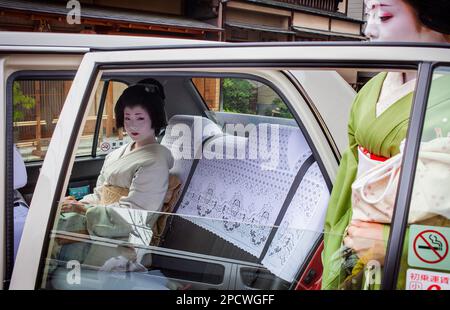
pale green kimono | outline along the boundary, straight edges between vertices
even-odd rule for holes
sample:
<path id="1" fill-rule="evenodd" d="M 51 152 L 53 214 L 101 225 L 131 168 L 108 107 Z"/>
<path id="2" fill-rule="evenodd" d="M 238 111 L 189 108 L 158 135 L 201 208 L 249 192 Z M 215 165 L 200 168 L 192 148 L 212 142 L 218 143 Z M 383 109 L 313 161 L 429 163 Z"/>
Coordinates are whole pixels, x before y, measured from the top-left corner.
<path id="1" fill-rule="evenodd" d="M 345 278 L 342 267 L 342 262 L 339 250 L 342 244 L 344 231 L 348 225 L 352 215 L 351 202 L 351 186 L 356 177 L 358 162 L 358 155 L 357 146 L 360 145 L 373 154 L 389 158 L 399 153 L 400 143 L 406 136 L 413 97 L 413 93 L 406 95 L 393 104 L 377 118 L 376 113 L 376 105 L 387 73 L 380 73 L 367 83 L 358 94 L 353 104 L 349 120 L 348 130 L 349 138 L 349 148 L 343 154 L 338 172 L 330 199 L 325 222 L 324 249 L 322 254 L 323 270 L 322 289 L 337 289 L 339 285 Z M 441 120 L 444 116 L 449 114 L 450 104 L 450 78 L 446 76 L 435 80 L 432 85 L 423 136 L 423 142 L 436 137 L 435 132 L 436 126 L 445 126 L 443 132 L 448 132 L 450 121 L 442 124 Z M 389 226 L 385 225 L 384 235 L 386 241 L 389 231 Z"/>
<path id="2" fill-rule="evenodd" d="M 106 157 L 93 194 L 85 196 L 81 201 L 94 205 L 100 204 L 102 187 L 105 185 L 110 185 L 129 189 L 129 194 L 122 198 L 111 207 L 122 207 L 152 211 L 159 211 L 163 204 L 168 187 L 169 171 L 172 168 L 174 160 L 170 151 L 165 147 L 157 143 L 143 146 L 128 153 L 125 152 L 131 145 L 125 145 L 109 154 Z"/>
<path id="3" fill-rule="evenodd" d="M 147 145 L 127 153 L 126 150 L 129 145 L 125 145 L 107 155 L 93 193 L 84 197 L 81 201 L 90 204 L 85 216 L 74 212 L 65 215 L 59 220 L 58 229 L 65 231 L 82 231 L 87 229 L 90 234 L 106 238 L 123 239 L 128 240 L 128 236 L 132 227 L 121 216 L 116 214 L 111 207 L 138 209 L 148 211 L 160 211 L 168 188 L 169 171 L 173 164 L 174 160 L 169 149 L 157 143 Z M 103 246 L 99 244 L 92 244 L 80 242 L 64 245 L 59 252 L 57 258 L 64 261 L 74 259 L 95 266 L 101 266 L 107 259 L 119 255 L 116 248 Z M 113 204 L 103 207 L 101 203 L 102 186 L 109 185 L 130 189 L 128 195 L 121 198 Z M 149 212 L 146 223 L 151 228 L 159 217 L 158 213 Z"/>

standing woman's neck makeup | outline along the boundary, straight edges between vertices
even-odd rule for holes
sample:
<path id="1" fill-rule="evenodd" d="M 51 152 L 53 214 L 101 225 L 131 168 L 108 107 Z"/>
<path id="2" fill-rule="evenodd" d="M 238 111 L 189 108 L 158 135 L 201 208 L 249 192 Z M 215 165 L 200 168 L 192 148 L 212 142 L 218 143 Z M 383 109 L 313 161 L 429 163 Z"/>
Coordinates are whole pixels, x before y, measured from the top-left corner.
<path id="1" fill-rule="evenodd" d="M 135 143 L 135 148 L 137 149 L 149 144 L 156 143 L 155 132 L 152 126 L 151 118 L 146 110 L 143 107 L 137 106 L 135 107 L 125 107 L 124 112 L 124 128 L 127 133 Z"/>

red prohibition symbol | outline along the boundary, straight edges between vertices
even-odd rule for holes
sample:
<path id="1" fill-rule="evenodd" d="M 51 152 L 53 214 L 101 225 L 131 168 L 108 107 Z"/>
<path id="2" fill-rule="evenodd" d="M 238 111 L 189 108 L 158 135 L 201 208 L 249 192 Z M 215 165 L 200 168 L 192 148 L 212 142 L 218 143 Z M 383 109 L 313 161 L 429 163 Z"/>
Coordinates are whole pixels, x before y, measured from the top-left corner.
<path id="1" fill-rule="evenodd" d="M 101 150 L 105 152 L 109 150 L 110 148 L 110 144 L 106 142 L 103 142 L 101 145 Z"/>
<path id="2" fill-rule="evenodd" d="M 413 246 L 415 255 L 422 261 L 426 263 L 435 264 L 440 262 L 444 260 L 448 253 L 448 242 L 443 234 L 437 231 L 433 230 L 426 230 L 418 234 L 414 240 Z M 426 237 L 425 234 L 432 234 L 441 238 L 444 243 L 440 248 L 433 245 L 430 242 Z M 435 254 L 436 258 L 432 260 L 426 259 L 419 254 L 418 249 L 422 249 L 431 250 Z M 423 241 L 426 245 L 419 245 L 417 244 L 419 240 Z M 437 251 L 441 251 L 444 250 L 444 254 L 441 254 Z M 442 247 L 445 243 L 445 249 Z"/>

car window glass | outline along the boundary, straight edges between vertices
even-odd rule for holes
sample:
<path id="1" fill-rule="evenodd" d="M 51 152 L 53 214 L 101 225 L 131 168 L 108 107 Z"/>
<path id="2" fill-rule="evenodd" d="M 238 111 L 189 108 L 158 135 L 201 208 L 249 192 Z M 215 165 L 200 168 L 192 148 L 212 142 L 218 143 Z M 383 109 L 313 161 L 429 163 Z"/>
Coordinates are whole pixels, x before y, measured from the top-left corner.
<path id="1" fill-rule="evenodd" d="M 28 164 L 24 173 L 23 181 L 14 193 L 15 201 L 20 199 L 27 204 L 31 204 L 39 174 L 41 164 L 45 157 L 51 139 L 71 85 L 73 81 L 62 79 L 29 79 L 25 77 L 20 77 L 13 82 L 12 97 L 13 105 L 13 126 L 14 144 L 24 162 Z M 110 81 L 107 95 L 105 99 L 105 105 L 98 135 L 97 155 L 105 155 L 112 149 L 117 148 L 123 139 L 119 139 L 121 132 L 116 130 L 114 116 L 112 110 L 112 101 L 119 96 L 123 89 L 123 82 Z M 100 108 L 101 94 L 105 83 L 101 81 L 90 109 L 87 118 L 76 153 L 76 157 L 85 156 L 91 156 L 98 114 Z M 68 194 L 78 199 L 89 192 L 95 185 L 97 165 L 84 161 L 80 162 L 76 161 L 74 179 L 68 184 Z M 17 245 L 24 225 L 16 227 L 14 234 Z M 26 221 L 23 212 L 16 214 L 15 220 Z M 19 208 L 14 208 L 15 212 L 19 212 Z M 20 219 L 18 214 L 22 214 Z"/>
<path id="2" fill-rule="evenodd" d="M 72 80 L 50 79 L 45 80 L 19 79 L 13 82 L 13 120 L 14 142 L 25 162 L 42 161 L 45 157 L 46 152 L 65 100 L 71 85 Z M 125 84 L 117 81 L 111 81 L 107 92 L 99 134 L 99 140 L 97 146 L 97 154 L 106 154 L 120 144 L 123 136 L 115 127 L 113 111 L 111 109 L 112 103 L 123 91 Z M 101 81 L 93 104 L 90 108 L 77 152 L 77 156 L 91 155 L 96 124 L 104 82 Z"/>
<path id="3" fill-rule="evenodd" d="M 442 290 L 449 289 L 450 262 L 449 249 L 450 227 L 450 198 L 448 190 L 450 179 L 450 92 L 448 86 L 450 82 L 450 71 L 448 67 L 438 67 L 434 71 L 427 103 L 427 108 L 424 121 L 418 158 L 414 178 L 414 182 L 409 211 L 408 225 L 405 237 L 397 287 L 404 289 L 417 290 Z"/>
<path id="4" fill-rule="evenodd" d="M 35 161 L 39 161 L 44 159 L 47 148 L 55 127 L 66 97 L 71 85 L 71 80 L 55 80 L 49 79 L 45 80 L 39 79 L 18 79 L 13 82 L 13 120 L 14 142 L 23 158 L 25 162 Z"/>
<path id="5" fill-rule="evenodd" d="M 192 81 L 198 92 L 206 104 L 210 111 L 215 112 L 216 119 L 223 127 L 231 113 L 243 115 L 256 115 L 263 119 L 262 116 L 281 118 L 288 119 L 294 119 L 287 106 L 275 91 L 267 85 L 258 81 L 249 79 L 230 77 L 228 78 L 193 78 Z"/>
<path id="6" fill-rule="evenodd" d="M 224 106 L 235 110 L 226 116 L 223 128 L 206 117 L 173 113 L 169 118 L 160 146 L 153 144 L 147 149 L 132 149 L 130 142 L 108 154 L 92 192 L 76 201 L 65 192 L 60 194 L 65 197 L 59 204 L 50 234 L 43 275 L 39 287 L 59 289 L 130 289 L 134 288 L 157 289 L 191 288 L 196 289 L 241 289 L 248 288 L 269 289 L 287 289 L 294 285 L 300 267 L 321 235 L 329 191 L 322 171 L 305 134 L 299 127 L 287 105 L 268 84 L 241 79 L 245 87 L 236 90 L 238 100 L 231 100 Z M 164 105 L 173 112 L 180 104 L 198 106 L 188 88 L 179 87 L 186 77 L 173 77 L 164 84 L 164 91 L 167 95 Z M 157 90 L 149 87 L 145 89 L 156 105 Z M 257 89 L 262 91 L 261 98 L 269 98 L 267 102 L 258 103 Z M 177 93 L 177 102 L 171 102 L 171 93 Z M 288 118 L 279 117 L 280 111 L 291 114 Z M 219 96 L 215 94 L 208 104 L 214 104 Z M 172 164 L 166 152 L 170 152 L 174 159 Z M 69 179 L 74 171 L 65 171 Z M 239 101 L 238 109 L 231 104 Z"/>
<path id="7" fill-rule="evenodd" d="M 125 83 L 116 81 L 109 81 L 109 83 L 105 100 L 101 122 L 98 138 L 96 154 L 101 155 L 107 154 L 120 147 L 125 143 L 130 141 L 126 133 L 124 134 L 122 129 L 117 129 L 115 121 L 116 119 L 114 112 L 114 104 L 120 96 L 127 85 Z M 99 85 L 96 95 L 96 102 L 100 102 L 101 93 L 103 92 L 103 87 Z M 88 125 L 87 123 L 85 126 L 85 131 L 87 134 Z M 95 115 L 97 120 L 98 115 Z M 90 144 L 92 148 L 92 143 L 90 143 Z"/>

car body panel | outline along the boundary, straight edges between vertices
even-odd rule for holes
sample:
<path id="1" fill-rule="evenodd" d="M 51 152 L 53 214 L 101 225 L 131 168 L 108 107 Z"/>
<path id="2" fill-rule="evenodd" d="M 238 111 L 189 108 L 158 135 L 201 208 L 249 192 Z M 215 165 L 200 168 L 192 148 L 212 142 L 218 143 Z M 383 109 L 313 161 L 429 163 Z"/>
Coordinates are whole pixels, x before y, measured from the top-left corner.
<path id="1" fill-rule="evenodd" d="M 206 45 L 212 42 L 203 40 L 183 39 L 119 35 L 102 35 L 98 34 L 92 35 L 68 33 L 54 33 L 32 32 L 4 32 L 3 30 L 0 34 L 0 43 L 1 41 L 0 51 L 33 52 L 33 53 L 40 52 L 52 53 L 52 52 L 60 54 L 65 53 L 76 53 L 83 54 L 92 49 L 109 48 L 124 48 L 122 47 L 134 48 L 156 46 L 185 45 Z M 225 43 L 213 42 L 216 44 L 227 44 Z"/>

